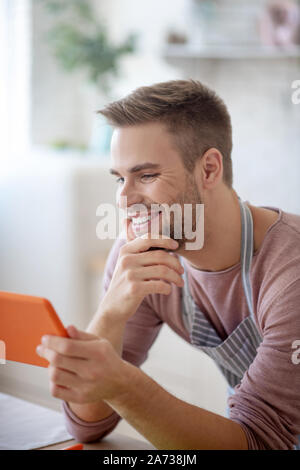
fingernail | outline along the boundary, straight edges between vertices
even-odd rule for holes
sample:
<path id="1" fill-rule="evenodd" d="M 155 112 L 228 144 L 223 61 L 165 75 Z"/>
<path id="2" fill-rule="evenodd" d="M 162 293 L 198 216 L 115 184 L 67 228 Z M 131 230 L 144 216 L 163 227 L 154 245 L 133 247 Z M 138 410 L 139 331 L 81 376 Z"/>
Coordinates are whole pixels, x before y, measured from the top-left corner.
<path id="1" fill-rule="evenodd" d="M 176 240 L 172 240 L 171 246 L 175 248 L 178 247 L 178 242 Z"/>
<path id="2" fill-rule="evenodd" d="M 47 336 L 43 336 L 41 340 L 42 343 L 45 344 L 47 340 Z"/>
<path id="3" fill-rule="evenodd" d="M 38 345 L 36 349 L 37 354 L 40 355 L 41 355 L 42 348 L 41 345 Z"/>

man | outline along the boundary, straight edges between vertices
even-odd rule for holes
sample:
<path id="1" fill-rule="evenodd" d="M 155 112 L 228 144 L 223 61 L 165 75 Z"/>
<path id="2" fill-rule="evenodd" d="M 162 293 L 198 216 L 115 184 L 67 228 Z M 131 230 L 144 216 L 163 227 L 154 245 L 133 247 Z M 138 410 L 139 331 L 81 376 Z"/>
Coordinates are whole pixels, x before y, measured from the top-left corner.
<path id="1" fill-rule="evenodd" d="M 140 88 L 121 100 L 110 104 L 101 112 L 114 128 L 111 146 L 112 173 L 117 176 L 119 206 L 125 199 L 128 212 L 126 228 L 127 240 L 119 239 L 115 242 L 108 259 L 105 271 L 102 301 L 85 333 L 71 326 L 67 329 L 71 338 L 45 337 L 39 353 L 49 360 L 50 387 L 52 395 L 62 400 L 68 430 L 80 441 L 91 441 L 103 437 L 115 427 L 121 417 L 125 419 L 159 449 L 294 449 L 300 433 L 300 366 L 292 358 L 295 342 L 300 339 L 300 217 L 275 208 L 258 207 L 242 202 L 232 186 L 232 134 L 230 117 L 224 103 L 213 91 L 194 80 L 177 80 Z M 229 414 L 227 418 L 189 404 L 175 397 L 139 369 L 162 326 L 166 321 L 174 331 L 214 359 L 230 385 Z M 169 205 L 204 204 L 204 245 L 198 249 L 186 249 L 186 232 L 176 241 L 174 221 L 171 217 L 170 237 L 164 236 L 163 217 L 150 211 L 152 204 L 165 204 Z M 151 223 L 158 218 L 161 237 L 150 237 Z M 136 218 L 135 207 L 143 204 L 147 211 Z"/>

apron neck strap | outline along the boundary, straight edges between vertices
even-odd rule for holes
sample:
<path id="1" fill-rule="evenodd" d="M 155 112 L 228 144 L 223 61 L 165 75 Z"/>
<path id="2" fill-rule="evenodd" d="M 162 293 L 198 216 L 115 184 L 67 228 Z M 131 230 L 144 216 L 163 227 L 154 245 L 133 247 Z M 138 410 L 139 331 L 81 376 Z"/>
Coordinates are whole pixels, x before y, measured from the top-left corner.
<path id="1" fill-rule="evenodd" d="M 243 287 L 245 294 L 250 315 L 254 319 L 253 299 L 252 294 L 250 276 L 250 270 L 252 261 L 253 251 L 253 222 L 252 215 L 250 210 L 245 203 L 244 204 L 238 195 L 239 206 L 240 204 L 241 224 L 241 243 L 240 258 L 241 272 Z M 185 285 L 188 293 L 190 294 L 187 279 L 187 274 L 184 270 L 184 278 L 186 283 Z M 183 257 L 180 255 L 181 262 L 183 261 Z"/>
<path id="2" fill-rule="evenodd" d="M 254 318 L 253 303 L 250 276 L 250 270 L 252 261 L 253 251 L 253 222 L 252 215 L 250 210 L 246 204 L 242 202 L 241 198 L 238 196 L 239 203 L 240 207 L 241 221 L 241 228 L 242 232 L 241 239 L 241 250 L 240 255 L 241 271 L 243 286 L 250 314 L 252 318 Z"/>

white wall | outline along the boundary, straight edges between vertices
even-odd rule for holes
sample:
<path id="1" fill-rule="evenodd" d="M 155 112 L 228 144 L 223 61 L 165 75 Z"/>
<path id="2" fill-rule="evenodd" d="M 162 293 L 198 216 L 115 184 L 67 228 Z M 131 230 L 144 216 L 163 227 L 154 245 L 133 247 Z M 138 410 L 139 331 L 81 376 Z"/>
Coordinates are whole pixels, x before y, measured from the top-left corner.
<path id="1" fill-rule="evenodd" d="M 75 143 L 89 142 L 94 112 L 110 98 L 103 96 L 84 81 L 85 77 L 83 72 L 68 74 L 61 70 L 54 59 L 45 38 L 46 33 L 49 29 L 53 21 L 38 2 L 33 2 L 33 29 L 32 46 L 33 50 L 32 89 L 32 138 L 33 144 L 44 145 L 59 139 L 66 139 Z M 112 79 L 114 86 L 111 97 L 118 97 L 140 85 L 173 78 L 181 74 L 157 55 L 164 35 L 165 25 L 181 21 L 185 0 L 174 0 L 171 13 L 166 2 L 139 2 L 130 0 L 121 2 L 104 0 L 100 2 L 94 1 L 96 10 L 99 10 L 99 15 L 108 25 L 112 41 L 119 42 L 129 33 L 135 31 L 141 34 L 138 53 L 134 57 L 128 56 L 122 59 L 121 68 L 121 79 L 116 80 Z"/>
<path id="2" fill-rule="evenodd" d="M 99 104 L 95 98 L 94 91 L 85 81 L 84 73 L 80 72 L 68 73 L 61 69 L 54 58 L 46 37 L 54 19 L 46 13 L 42 3 L 34 1 L 32 5 L 32 67 L 31 82 L 32 104 L 32 115 L 31 138 L 33 145 L 49 145 L 58 140 L 65 140 L 74 144 L 83 144 L 89 141 L 91 133 L 91 127 L 94 113 L 97 109 Z"/>

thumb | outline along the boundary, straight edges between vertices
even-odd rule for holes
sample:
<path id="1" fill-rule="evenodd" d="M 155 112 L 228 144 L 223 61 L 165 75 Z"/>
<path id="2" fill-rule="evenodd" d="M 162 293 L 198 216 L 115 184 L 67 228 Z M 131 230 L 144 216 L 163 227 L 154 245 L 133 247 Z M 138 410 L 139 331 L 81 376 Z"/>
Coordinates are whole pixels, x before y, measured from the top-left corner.
<path id="1" fill-rule="evenodd" d="M 84 340 L 92 340 L 99 339 L 99 337 L 90 333 L 80 330 L 79 330 L 73 325 L 71 325 L 66 328 L 68 333 L 69 337 L 73 339 Z"/>
<path id="2" fill-rule="evenodd" d="M 124 218 L 122 224 L 123 224 L 123 228 L 125 231 L 127 242 L 131 241 L 135 239 L 135 237 L 131 229 L 130 230 L 130 225 L 131 219 L 127 218 Z"/>

